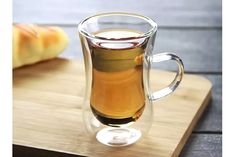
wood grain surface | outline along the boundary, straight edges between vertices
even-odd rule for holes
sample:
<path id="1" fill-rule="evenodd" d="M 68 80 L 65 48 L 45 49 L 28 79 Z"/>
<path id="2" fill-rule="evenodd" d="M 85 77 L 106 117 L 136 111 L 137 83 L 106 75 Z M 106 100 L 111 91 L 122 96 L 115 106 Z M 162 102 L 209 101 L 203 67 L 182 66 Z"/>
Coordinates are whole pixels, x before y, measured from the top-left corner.
<path id="1" fill-rule="evenodd" d="M 14 101 L 13 112 L 13 143 L 16 145 L 26 146 L 67 153 L 89 156 L 107 156 L 111 155 L 116 156 L 159 156 L 161 157 L 178 156 L 191 133 L 193 128 L 197 122 L 210 99 L 211 95 L 211 89 L 212 85 L 209 81 L 202 77 L 186 74 L 178 90 L 172 95 L 162 99 L 154 104 L 154 122 L 149 134 L 140 141 L 133 145 L 128 147 L 124 147 L 116 149 L 105 146 L 99 143 L 94 138 L 88 137 L 82 127 L 81 109 L 83 92 L 85 87 L 84 84 L 84 70 L 82 64 L 78 62 L 61 59 L 56 59 L 49 61 L 40 63 L 32 66 L 28 66 L 14 70 L 13 92 Z M 152 71 L 151 76 L 151 86 L 160 88 L 168 84 L 173 77 L 173 73 L 160 71 Z"/>
<path id="2" fill-rule="evenodd" d="M 218 134 L 192 134 L 190 137 L 189 141 L 186 143 L 186 147 L 183 149 L 182 154 L 186 156 L 197 157 L 222 157 L 222 149 L 221 151 L 222 145 L 222 135 Z M 198 149 L 201 148 L 203 149 Z M 189 151 L 190 150 L 192 151 Z"/>
<path id="3" fill-rule="evenodd" d="M 220 75 L 201 75 L 203 76 L 210 80 L 213 86 L 212 89 L 212 98 L 208 106 L 204 112 L 197 126 L 195 127 L 194 132 L 195 133 L 202 133 L 200 134 L 208 133 L 212 133 L 221 134 L 222 128 L 222 76 Z"/>
<path id="4" fill-rule="evenodd" d="M 181 154 L 185 156 L 198 157 L 211 157 L 209 156 L 216 157 L 222 157 L 221 153 L 222 141 L 222 135 L 208 134 L 194 134 L 190 136 L 190 138 L 183 149 Z M 77 155 L 59 152 L 42 149 L 31 147 L 27 147 L 18 145 L 14 145 L 13 148 L 13 156 L 16 157 L 28 156 L 41 157 L 82 157 L 81 155 Z M 198 149 L 201 148 L 203 149 Z"/>

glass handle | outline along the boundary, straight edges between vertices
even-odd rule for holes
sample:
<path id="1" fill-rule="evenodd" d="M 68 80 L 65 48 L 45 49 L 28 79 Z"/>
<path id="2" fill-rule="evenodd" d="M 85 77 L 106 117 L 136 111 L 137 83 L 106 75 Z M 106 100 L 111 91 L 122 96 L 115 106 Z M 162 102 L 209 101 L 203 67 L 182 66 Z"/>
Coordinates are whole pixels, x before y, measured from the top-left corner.
<path id="1" fill-rule="evenodd" d="M 184 66 L 182 61 L 179 57 L 172 53 L 162 53 L 160 54 L 156 54 L 152 56 L 149 56 L 148 59 L 149 64 L 162 62 L 164 61 L 173 60 L 177 63 L 178 67 L 178 70 L 173 81 L 166 87 L 162 89 L 151 94 L 149 97 L 151 101 L 155 101 L 161 98 L 170 94 L 177 88 L 181 81 L 183 77 L 184 73 Z"/>

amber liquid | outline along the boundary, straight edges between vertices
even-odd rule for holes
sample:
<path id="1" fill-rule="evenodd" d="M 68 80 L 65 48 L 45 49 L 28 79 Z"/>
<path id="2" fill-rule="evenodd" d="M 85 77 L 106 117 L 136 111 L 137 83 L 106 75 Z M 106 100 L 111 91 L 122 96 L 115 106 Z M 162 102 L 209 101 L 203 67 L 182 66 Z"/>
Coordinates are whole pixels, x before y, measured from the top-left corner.
<path id="1" fill-rule="evenodd" d="M 101 123 L 111 126 L 117 126 L 128 123 L 136 121 L 141 115 L 143 111 L 145 103 L 145 98 L 143 80 L 143 67 L 142 62 L 143 60 L 144 50 L 146 46 L 146 42 L 143 40 L 141 43 L 135 40 L 129 43 L 125 42 L 118 42 L 119 38 L 130 37 L 130 39 L 135 39 L 143 33 L 135 31 L 129 30 L 105 30 L 94 33 L 95 36 L 106 37 L 112 37 L 115 43 L 110 42 L 90 43 L 92 61 L 93 63 L 93 69 L 91 98 L 90 103 L 93 113 Z"/>

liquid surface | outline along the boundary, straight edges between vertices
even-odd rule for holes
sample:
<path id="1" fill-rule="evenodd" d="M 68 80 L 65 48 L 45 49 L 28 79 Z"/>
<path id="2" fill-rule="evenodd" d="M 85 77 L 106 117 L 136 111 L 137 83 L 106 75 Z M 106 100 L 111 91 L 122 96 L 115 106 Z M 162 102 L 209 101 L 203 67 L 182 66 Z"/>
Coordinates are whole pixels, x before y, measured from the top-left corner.
<path id="1" fill-rule="evenodd" d="M 135 38 L 140 36 L 144 34 L 143 33 L 135 30 L 123 29 L 108 29 L 100 31 L 99 31 L 93 34 L 97 37 L 101 37 L 109 39 L 114 39 L 129 38 Z"/>
<path id="2" fill-rule="evenodd" d="M 147 43 L 143 40 L 135 39 L 143 33 L 137 31 L 129 30 L 113 30 L 109 29 L 98 32 L 93 35 L 113 39 L 115 39 L 111 42 L 91 43 L 91 54 L 93 65 L 93 74 L 92 87 L 91 98 L 90 102 L 92 110 L 97 119 L 104 124 L 112 126 L 129 123 L 137 120 L 141 116 L 145 103 L 145 99 L 143 83 L 143 69 L 142 64 L 144 52 Z M 129 38 L 134 40 L 128 42 L 124 42 L 118 38 Z"/>

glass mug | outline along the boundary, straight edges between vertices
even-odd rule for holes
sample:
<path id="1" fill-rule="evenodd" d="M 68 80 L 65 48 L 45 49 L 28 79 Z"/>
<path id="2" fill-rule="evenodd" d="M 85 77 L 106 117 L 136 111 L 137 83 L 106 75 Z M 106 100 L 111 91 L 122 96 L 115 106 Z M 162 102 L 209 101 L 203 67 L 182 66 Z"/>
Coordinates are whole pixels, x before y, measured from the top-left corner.
<path id="1" fill-rule="evenodd" d="M 180 58 L 174 54 L 170 53 L 153 54 L 154 41 L 156 36 L 157 24 L 151 19 L 147 17 L 130 13 L 104 13 L 89 17 L 81 21 L 78 27 L 84 58 L 86 78 L 86 88 L 83 106 L 83 121 L 89 133 L 100 142 L 106 145 L 113 146 L 126 146 L 134 143 L 148 132 L 152 124 L 153 112 L 153 102 L 173 92 L 178 86 L 182 79 L 184 71 L 184 67 Z M 174 79 L 170 85 L 159 91 L 151 92 L 149 82 L 149 75 L 151 64 L 169 60 L 174 60 L 178 66 L 178 70 Z"/>

